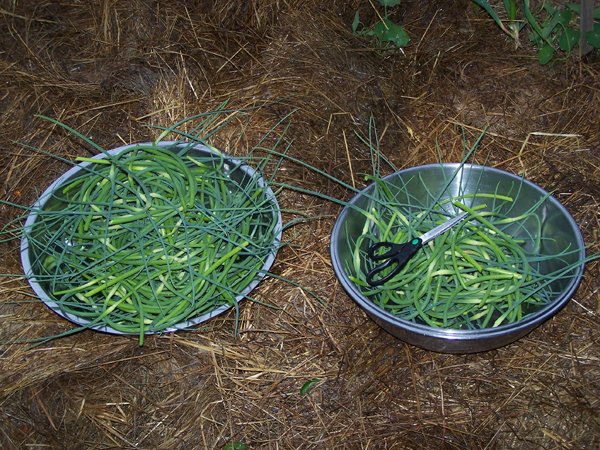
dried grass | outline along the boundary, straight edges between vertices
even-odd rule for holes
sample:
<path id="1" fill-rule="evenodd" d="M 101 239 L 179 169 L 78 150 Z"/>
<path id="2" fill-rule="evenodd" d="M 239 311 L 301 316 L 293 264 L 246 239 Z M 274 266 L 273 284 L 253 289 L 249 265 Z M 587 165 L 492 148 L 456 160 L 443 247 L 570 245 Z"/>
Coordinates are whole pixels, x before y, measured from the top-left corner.
<path id="1" fill-rule="evenodd" d="M 370 115 L 376 117 L 382 151 L 400 168 L 438 160 L 438 149 L 445 160 L 456 160 L 486 130 L 475 160 L 523 174 L 555 193 L 578 220 L 591 251 L 599 251 L 600 199 L 600 73 L 597 61 L 568 61 L 541 68 L 527 49 L 515 50 L 485 16 L 465 2 L 404 2 L 397 16 L 409 27 L 414 44 L 405 51 L 381 51 L 348 31 L 356 8 L 367 21 L 374 12 L 368 2 L 264 1 L 241 2 L 108 0 L 91 3 L 22 0 L 0 7 L 0 81 L 5 88 L 0 97 L 2 197 L 13 202 L 30 203 L 64 167 L 14 145 L 15 140 L 69 156 L 88 152 L 64 133 L 33 117 L 41 113 L 67 122 L 105 147 L 149 139 L 154 133 L 148 126 L 164 126 L 229 100 L 231 108 L 252 108 L 235 118 L 215 140 L 215 145 L 233 154 L 244 154 L 280 117 L 293 112 L 287 136 L 293 154 L 358 187 L 369 166 L 369 154 L 354 132 L 366 132 Z M 262 283 L 254 294 L 272 308 L 245 301 L 241 309 L 239 337 L 233 337 L 233 313 L 225 314 L 195 331 L 150 337 L 141 349 L 135 339 L 85 332 L 36 347 L 5 343 L 0 354 L 0 440 L 3 448 L 134 448 L 138 449 L 219 448 L 238 439 L 253 448 L 405 448 L 420 449 L 597 448 L 600 444 L 600 291 L 598 263 L 589 264 L 580 289 L 565 310 L 520 341 L 499 350 L 473 355 L 443 355 L 406 345 L 382 331 L 355 306 L 334 277 L 328 254 L 329 233 L 339 208 L 324 201 L 285 191 L 279 199 L 285 209 L 303 210 L 312 219 L 289 230 L 273 270 L 315 290 L 326 302 L 320 303 L 300 289 L 272 278 Z M 4 279 L 0 284 L 0 341 L 45 336 L 71 328 L 32 297 L 24 279 Z M 287 163 L 280 175 L 291 182 L 345 199 L 349 193 L 303 169 Z M 18 250 L 13 242 L 1 244 L 2 272 L 19 271 Z M 302 385 L 315 377 L 321 381 L 306 395 L 299 394 Z M 18 210 L 1 206 L 2 222 L 10 220 Z"/>

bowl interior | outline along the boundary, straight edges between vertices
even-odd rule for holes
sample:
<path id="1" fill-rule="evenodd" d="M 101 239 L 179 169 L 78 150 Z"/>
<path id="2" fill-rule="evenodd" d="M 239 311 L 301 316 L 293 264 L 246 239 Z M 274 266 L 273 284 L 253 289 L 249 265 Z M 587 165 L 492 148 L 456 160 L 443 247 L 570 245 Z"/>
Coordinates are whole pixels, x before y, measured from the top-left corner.
<path id="1" fill-rule="evenodd" d="M 495 206 L 501 212 L 511 217 L 517 217 L 534 208 L 535 215 L 526 221 L 521 221 L 506 227 L 505 232 L 526 242 L 522 245 L 526 252 L 544 257 L 554 255 L 564 250 L 573 250 L 561 259 L 547 259 L 540 262 L 538 268 L 541 273 L 547 274 L 584 260 L 584 245 L 579 229 L 570 215 L 556 199 L 534 184 L 512 174 L 485 166 L 450 164 L 438 164 L 407 169 L 384 178 L 386 184 L 401 207 L 417 210 L 426 209 L 441 200 L 463 196 L 462 202 L 472 207 L 484 202 L 488 207 Z M 331 243 L 332 259 L 337 276 L 354 300 L 372 310 L 374 303 L 365 297 L 349 277 L 355 275 L 352 263 L 354 244 L 363 232 L 366 219 L 363 211 L 369 208 L 370 197 L 374 189 L 373 183 L 352 199 L 350 205 L 344 208 L 335 225 Z M 573 270 L 573 276 L 556 280 L 551 286 L 556 302 L 572 295 L 578 283 L 582 267 Z M 496 205 L 492 205 L 493 200 L 486 198 L 467 198 L 476 192 L 498 194 L 512 197 L 514 202 L 500 202 Z M 381 311 L 381 318 L 388 321 L 405 322 Z M 459 213 L 449 202 L 444 207 L 451 216 Z M 452 334 L 457 332 L 469 330 L 452 330 Z"/>
<path id="2" fill-rule="evenodd" d="M 241 190 L 252 185 L 263 190 L 266 203 L 270 206 L 261 210 L 258 214 L 269 216 L 255 219 L 260 223 L 270 221 L 275 223 L 272 246 L 259 273 L 254 280 L 236 295 L 236 301 L 241 300 L 251 292 L 266 274 L 274 262 L 281 238 L 282 222 L 280 210 L 275 196 L 262 177 L 250 166 L 241 160 L 224 156 L 217 151 L 203 145 L 178 142 L 165 141 L 160 143 L 161 147 L 173 152 L 192 157 L 197 161 L 217 167 L 221 167 L 224 176 L 231 181 L 230 193 L 233 189 Z M 85 326 L 91 322 L 87 320 L 62 311 L 50 293 L 48 281 L 38 276 L 41 259 L 35 244 L 37 234 L 36 221 L 39 215 L 47 211 L 58 211 L 64 208 L 66 204 L 64 197 L 56 194 L 62 186 L 86 174 L 92 163 L 84 162 L 71 168 L 49 186 L 34 204 L 25 224 L 23 237 L 21 243 L 21 256 L 23 268 L 29 283 L 36 294 L 44 303 L 58 314 L 79 325 Z M 219 307 L 160 331 L 165 332 L 188 328 L 203 322 L 231 308 L 227 303 Z M 116 155 L 134 146 L 141 146 L 145 144 L 134 144 L 113 149 L 105 152 L 110 155 Z M 96 330 L 116 334 L 124 334 L 108 326 L 101 325 L 90 327 Z M 94 159 L 102 159 L 108 156 L 100 153 Z"/>

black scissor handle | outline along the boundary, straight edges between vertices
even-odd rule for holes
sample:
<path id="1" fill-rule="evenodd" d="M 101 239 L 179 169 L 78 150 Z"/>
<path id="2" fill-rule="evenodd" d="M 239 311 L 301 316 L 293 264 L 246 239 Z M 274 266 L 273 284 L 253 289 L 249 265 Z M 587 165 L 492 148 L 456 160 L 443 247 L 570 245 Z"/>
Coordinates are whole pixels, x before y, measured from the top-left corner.
<path id="1" fill-rule="evenodd" d="M 377 261 L 385 260 L 391 258 L 401 251 L 405 244 L 403 243 L 399 244 L 390 242 L 384 242 L 379 242 L 372 245 L 368 248 L 367 253 L 368 257 L 372 260 Z M 389 249 L 382 253 L 381 254 L 381 249 Z"/>
<path id="2" fill-rule="evenodd" d="M 368 257 L 375 261 L 388 260 L 370 270 L 366 275 L 366 280 L 369 285 L 374 286 L 382 285 L 394 277 L 399 273 L 409 260 L 422 246 L 422 240 L 419 238 L 415 238 L 410 241 L 400 244 L 388 242 L 380 242 L 373 245 L 367 250 Z M 393 266 L 395 266 L 388 274 L 380 278 L 376 278 L 381 272 Z M 377 253 L 383 248 L 389 248 L 389 250 L 383 253 Z"/>

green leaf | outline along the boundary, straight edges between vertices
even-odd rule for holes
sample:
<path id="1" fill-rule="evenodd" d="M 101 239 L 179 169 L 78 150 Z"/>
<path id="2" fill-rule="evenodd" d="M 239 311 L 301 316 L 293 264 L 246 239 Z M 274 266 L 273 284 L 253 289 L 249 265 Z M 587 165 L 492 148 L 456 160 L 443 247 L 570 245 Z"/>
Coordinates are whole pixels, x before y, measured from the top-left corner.
<path id="1" fill-rule="evenodd" d="M 567 27 L 564 31 L 559 38 L 559 48 L 566 52 L 570 52 L 576 45 L 579 39 L 579 32 L 571 27 Z"/>
<path id="2" fill-rule="evenodd" d="M 579 16 L 580 13 L 580 4 L 576 3 L 570 3 L 565 6 Z"/>
<path id="3" fill-rule="evenodd" d="M 549 44 L 548 40 L 544 35 L 542 29 L 533 15 L 530 8 L 530 0 L 523 0 L 523 7 L 525 16 L 528 23 L 535 33 L 537 34 Z"/>
<path id="4" fill-rule="evenodd" d="M 545 44 L 545 43 L 544 39 L 540 36 L 534 33 L 529 33 L 529 41 L 535 45 L 535 46 L 539 46 Z"/>
<path id="5" fill-rule="evenodd" d="M 572 18 L 572 12 L 566 9 L 561 11 L 557 14 L 558 22 L 559 23 L 565 26 L 567 26 L 571 20 Z"/>
<path id="6" fill-rule="evenodd" d="M 402 26 L 386 18 L 379 22 L 370 30 L 364 34 L 377 37 L 382 42 L 390 42 L 399 47 L 404 47 L 410 42 L 410 38 Z"/>
<path id="7" fill-rule="evenodd" d="M 518 37 L 519 33 L 523 28 L 525 25 L 525 23 L 520 21 L 515 21 L 508 24 L 508 27 L 512 32 L 511 36 Z"/>
<path id="8" fill-rule="evenodd" d="M 318 378 L 314 378 L 304 383 L 300 390 L 300 394 L 304 396 L 305 395 L 321 380 Z"/>
<path id="9" fill-rule="evenodd" d="M 356 34 L 359 26 L 360 24 L 360 18 L 359 11 L 358 9 L 355 13 L 354 18 L 352 24 L 352 32 Z"/>
<path id="10" fill-rule="evenodd" d="M 600 48 L 600 23 L 594 23 L 594 25 L 593 30 L 590 31 L 586 33 L 586 39 L 587 41 L 593 48 L 598 49 Z"/>
<path id="11" fill-rule="evenodd" d="M 225 445 L 222 450 L 247 450 L 248 446 L 245 444 L 239 441 L 235 441 Z"/>
<path id="12" fill-rule="evenodd" d="M 509 20 L 512 21 L 516 20 L 517 13 L 517 9 L 516 0 L 503 0 L 505 10 L 507 14 Z"/>
<path id="13" fill-rule="evenodd" d="M 560 24 L 564 27 L 568 25 L 572 17 L 572 12 L 567 10 L 558 11 L 550 17 L 551 19 L 543 23 L 542 30 L 542 39 L 547 40 L 556 27 Z"/>
<path id="14" fill-rule="evenodd" d="M 378 3 L 385 7 L 392 6 L 396 6 L 400 4 L 401 2 L 401 0 L 378 0 Z"/>
<path id="15" fill-rule="evenodd" d="M 502 30 L 507 34 L 512 36 L 510 31 L 504 24 L 490 3 L 486 0 L 472 0 L 488 13 L 488 14 Z"/>
<path id="16" fill-rule="evenodd" d="M 542 4 L 542 9 L 547 13 L 550 15 L 554 15 L 556 11 L 556 9 L 551 3 L 544 1 Z"/>
<path id="17" fill-rule="evenodd" d="M 540 38 L 544 39 L 548 38 L 554 29 L 558 24 L 560 19 L 558 14 L 553 16 L 552 17 L 549 21 L 543 23 L 542 34 Z M 534 33 L 532 33 L 532 35 L 537 35 Z"/>
<path id="18" fill-rule="evenodd" d="M 552 59 L 554 55 L 554 51 L 553 47 L 547 44 L 544 44 L 539 48 L 538 53 L 538 62 L 543 65 L 549 63 Z"/>

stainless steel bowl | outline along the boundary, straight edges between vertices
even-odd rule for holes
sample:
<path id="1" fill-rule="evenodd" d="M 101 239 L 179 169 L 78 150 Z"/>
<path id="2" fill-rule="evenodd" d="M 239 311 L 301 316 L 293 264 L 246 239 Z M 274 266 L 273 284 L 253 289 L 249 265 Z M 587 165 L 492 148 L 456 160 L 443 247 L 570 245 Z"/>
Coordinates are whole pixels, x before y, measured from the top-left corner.
<path id="1" fill-rule="evenodd" d="M 507 172 L 486 166 L 451 164 L 436 164 L 415 167 L 394 173 L 383 179 L 400 202 L 426 204 L 439 196 L 446 198 L 477 191 L 510 195 L 516 198 L 510 216 L 516 216 L 528 210 L 544 197 L 547 197 L 535 211 L 541 223 L 541 242 L 533 249 L 534 243 L 526 244 L 526 249 L 542 255 L 553 255 L 567 247 L 574 251 L 562 262 L 551 260 L 541 263 L 540 271 L 547 273 L 560 268 L 562 264 L 579 264 L 570 277 L 557 281 L 552 290 L 558 293 L 548 305 L 514 323 L 491 328 L 471 330 L 436 328 L 400 319 L 380 308 L 362 294 L 356 285 L 350 280 L 345 263 L 352 255 L 350 244 L 362 233 L 365 217 L 361 212 L 367 205 L 374 186 L 370 185 L 356 195 L 342 211 L 333 227 L 330 250 L 334 271 L 347 293 L 381 327 L 401 340 L 429 350 L 447 353 L 469 353 L 489 350 L 506 345 L 522 337 L 558 312 L 574 294 L 582 277 L 585 252 L 582 235 L 574 219 L 560 203 L 537 185 Z M 521 233 L 515 229 L 513 233 Z"/>
<path id="2" fill-rule="evenodd" d="M 21 260 L 26 278 L 37 296 L 52 310 L 59 315 L 80 326 L 88 326 L 93 330 L 114 334 L 127 334 L 104 325 L 89 326 L 90 321 L 63 311 L 49 293 L 46 284 L 37 278 L 33 261 L 37 260 L 33 247 L 29 245 L 28 234 L 27 230 L 33 230 L 37 219 L 41 211 L 61 208 L 61 202 L 57 198 L 55 194 L 62 185 L 83 174 L 92 163 L 83 161 L 66 172 L 52 183 L 42 194 L 33 206 L 24 226 L 24 232 L 21 241 Z M 242 185 L 251 181 L 256 183 L 264 190 L 264 194 L 274 213 L 275 228 L 271 253 L 266 258 L 262 267 L 252 282 L 236 295 L 236 301 L 241 301 L 255 288 L 264 277 L 274 262 L 281 241 L 282 225 L 282 219 L 277 199 L 262 177 L 251 167 L 243 161 L 224 155 L 216 150 L 201 144 L 192 144 L 187 142 L 163 141 L 159 145 L 174 152 L 184 151 L 187 155 L 206 160 L 212 157 L 224 158 L 223 170 L 229 176 L 237 181 Z M 189 328 L 204 322 L 230 309 L 230 304 L 224 304 L 202 315 L 191 318 L 159 332 L 166 333 Z M 114 149 L 108 150 L 106 154 L 118 154 L 132 147 L 148 144 L 142 143 L 122 146 Z M 107 158 L 105 154 L 98 154 L 93 158 L 98 159 Z"/>

